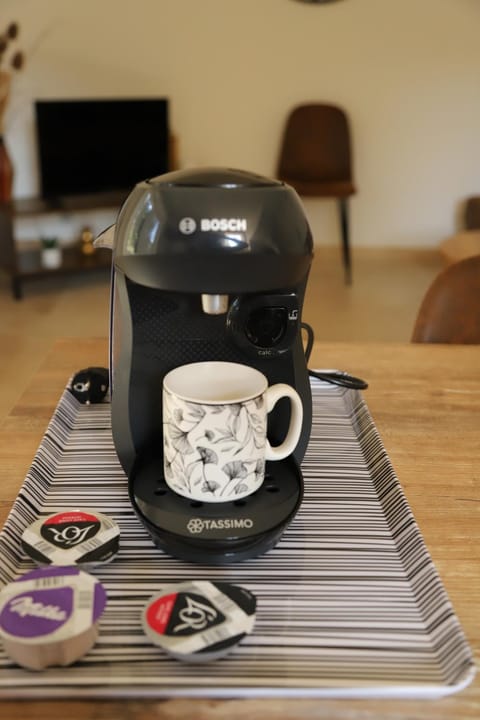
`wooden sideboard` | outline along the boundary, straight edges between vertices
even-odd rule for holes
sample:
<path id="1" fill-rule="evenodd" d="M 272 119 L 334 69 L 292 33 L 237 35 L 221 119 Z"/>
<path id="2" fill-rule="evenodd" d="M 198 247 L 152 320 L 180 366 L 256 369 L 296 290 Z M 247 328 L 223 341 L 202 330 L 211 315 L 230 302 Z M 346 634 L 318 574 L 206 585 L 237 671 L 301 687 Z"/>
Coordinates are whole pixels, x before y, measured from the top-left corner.
<path id="1" fill-rule="evenodd" d="M 63 248 L 61 266 L 56 269 L 47 269 L 41 266 L 40 243 L 35 247 L 22 248 L 15 235 L 15 219 L 38 217 L 59 213 L 66 215 L 78 214 L 88 211 L 120 208 L 126 193 L 112 192 L 59 198 L 48 200 L 37 198 L 23 198 L 14 200 L 6 204 L 0 204 L 0 267 L 10 276 L 13 297 L 21 300 L 23 293 L 23 283 L 38 278 L 71 273 L 99 270 L 108 271 L 111 265 L 111 252 L 107 249 L 100 249 L 91 255 L 85 255 L 81 252 L 80 243 Z"/>

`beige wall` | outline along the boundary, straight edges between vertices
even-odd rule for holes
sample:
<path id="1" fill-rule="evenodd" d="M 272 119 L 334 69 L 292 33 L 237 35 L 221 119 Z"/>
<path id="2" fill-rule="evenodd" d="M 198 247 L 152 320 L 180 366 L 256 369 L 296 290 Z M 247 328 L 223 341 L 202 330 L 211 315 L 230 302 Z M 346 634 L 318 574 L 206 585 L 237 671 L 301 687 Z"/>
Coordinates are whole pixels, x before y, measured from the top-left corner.
<path id="1" fill-rule="evenodd" d="M 5 0 L 0 5 L 0 25 L 17 18 L 27 54 L 27 68 L 16 79 L 8 120 L 7 138 L 16 167 L 15 191 L 18 196 L 37 193 L 37 173 L 33 135 L 32 99 L 38 98 L 104 96 L 167 95 L 171 100 L 171 122 L 180 140 L 181 166 L 212 164 L 231 165 L 273 175 L 284 118 L 291 105 L 304 101 L 324 100 L 342 104 L 350 114 L 354 140 L 356 178 L 359 191 L 352 204 L 353 242 L 359 245 L 434 245 L 453 231 L 462 200 L 480 191 L 480 0 L 347 0 L 322 7 L 283 0 Z M 338 242 L 338 230 L 332 202 L 308 200 L 305 204 L 318 243 Z"/>

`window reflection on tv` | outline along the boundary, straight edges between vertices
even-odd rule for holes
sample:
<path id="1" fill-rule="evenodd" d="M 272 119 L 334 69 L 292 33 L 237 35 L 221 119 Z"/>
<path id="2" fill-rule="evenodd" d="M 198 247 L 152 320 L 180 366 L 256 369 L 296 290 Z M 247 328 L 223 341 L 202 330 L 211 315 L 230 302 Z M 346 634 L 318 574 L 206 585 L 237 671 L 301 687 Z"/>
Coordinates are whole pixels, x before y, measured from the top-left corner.
<path id="1" fill-rule="evenodd" d="M 119 191 L 129 192 L 136 183 L 168 171 L 168 152 L 169 140 L 168 117 L 168 100 L 164 98 L 149 99 L 38 100 L 35 104 L 36 123 L 40 174 L 41 194 L 43 198 L 48 198 Z"/>

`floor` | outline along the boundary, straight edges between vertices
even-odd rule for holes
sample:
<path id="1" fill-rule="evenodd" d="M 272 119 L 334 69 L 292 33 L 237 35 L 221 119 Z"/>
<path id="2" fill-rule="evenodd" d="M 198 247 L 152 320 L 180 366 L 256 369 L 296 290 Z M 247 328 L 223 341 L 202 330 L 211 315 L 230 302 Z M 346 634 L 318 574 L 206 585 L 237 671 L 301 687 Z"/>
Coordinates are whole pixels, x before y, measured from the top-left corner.
<path id="1" fill-rule="evenodd" d="M 445 262 L 436 250 L 356 248 L 353 258 L 353 285 L 345 286 L 339 248 L 322 246 L 317 248 L 309 280 L 303 316 L 303 320 L 313 326 L 317 341 L 409 341 L 418 306 L 429 284 Z M 60 336 L 108 336 L 109 286 L 108 273 L 32 281 L 25 285 L 24 300 L 16 301 L 11 298 L 9 282 L 5 276 L 0 276 L 0 335 L 6 344 L 0 350 L 0 372 L 2 380 L 0 398 L 0 420 L 16 402 L 28 380 L 43 360 L 53 339 Z"/>

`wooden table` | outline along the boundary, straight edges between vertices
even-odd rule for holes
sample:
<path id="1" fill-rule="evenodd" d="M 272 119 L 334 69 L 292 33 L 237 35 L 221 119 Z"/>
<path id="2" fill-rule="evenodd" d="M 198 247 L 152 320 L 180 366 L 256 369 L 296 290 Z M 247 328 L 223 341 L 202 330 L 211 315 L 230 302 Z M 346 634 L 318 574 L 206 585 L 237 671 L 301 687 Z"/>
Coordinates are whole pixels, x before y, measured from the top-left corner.
<path id="1" fill-rule="evenodd" d="M 365 393 L 366 400 L 437 568 L 470 644 L 478 659 L 480 647 L 480 551 L 480 346 L 449 346 L 382 344 L 326 344 L 316 343 L 310 365 L 314 367 L 339 367 L 368 380 L 371 385 Z M 480 682 L 478 678 L 463 692 L 438 701 L 302 700 L 170 700 L 66 701 L 0 702 L 0 717 L 4 720 L 20 718 L 114 719 L 118 720 L 187 719 L 218 719 L 304 720 L 316 718 L 368 720 L 378 718 L 438 720 L 480 717 Z M 103 339 L 67 339 L 56 342 L 46 361 L 32 380 L 20 400 L 0 426 L 0 526 L 4 522 L 69 375 L 83 366 L 107 364 L 107 342 Z"/>

